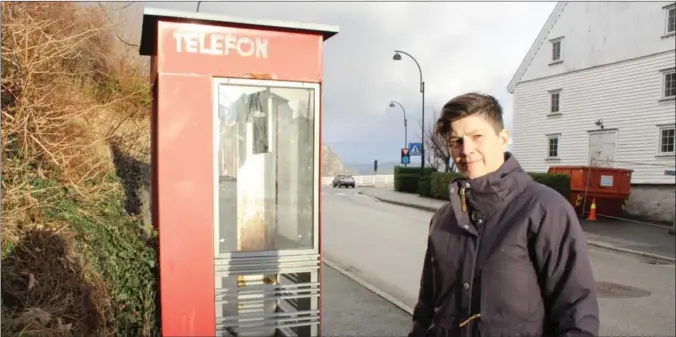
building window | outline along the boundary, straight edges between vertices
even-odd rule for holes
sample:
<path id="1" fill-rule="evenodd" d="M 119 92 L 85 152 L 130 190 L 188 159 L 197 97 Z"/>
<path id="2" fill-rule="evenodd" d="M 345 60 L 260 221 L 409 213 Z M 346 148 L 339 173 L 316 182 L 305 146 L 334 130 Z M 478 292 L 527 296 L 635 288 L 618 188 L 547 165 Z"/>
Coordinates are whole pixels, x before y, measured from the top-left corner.
<path id="1" fill-rule="evenodd" d="M 663 72 L 663 99 L 671 99 L 676 98 L 676 69 L 671 69 Z"/>
<path id="2" fill-rule="evenodd" d="M 562 93 L 558 90 L 556 91 L 552 91 L 551 90 L 550 95 L 549 114 L 559 114 L 560 112 L 560 94 Z"/>
<path id="3" fill-rule="evenodd" d="M 559 62 L 563 59 L 561 57 L 562 45 L 562 41 L 563 40 L 559 39 L 557 40 L 553 40 L 552 43 L 552 62 Z"/>
<path id="4" fill-rule="evenodd" d="M 672 5 L 665 8 L 666 12 L 666 34 L 672 34 L 676 33 L 676 5 Z"/>
<path id="5" fill-rule="evenodd" d="M 664 155 L 673 155 L 675 152 L 675 126 L 667 127 L 660 128 L 659 136 L 659 154 Z"/>
<path id="6" fill-rule="evenodd" d="M 547 159 L 558 159 L 559 155 L 559 136 L 557 135 L 547 136 Z"/>

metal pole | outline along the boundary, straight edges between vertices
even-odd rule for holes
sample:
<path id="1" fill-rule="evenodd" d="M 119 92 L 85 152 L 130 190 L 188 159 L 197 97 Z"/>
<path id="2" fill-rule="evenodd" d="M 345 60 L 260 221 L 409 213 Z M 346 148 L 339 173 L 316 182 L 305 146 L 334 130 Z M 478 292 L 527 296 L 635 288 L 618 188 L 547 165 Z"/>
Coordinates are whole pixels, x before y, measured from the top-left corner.
<path id="1" fill-rule="evenodd" d="M 424 177 L 423 171 L 425 166 L 425 109 L 424 111 L 425 105 L 425 86 L 422 80 L 422 72 L 420 71 L 421 80 L 420 84 L 422 99 L 422 113 L 421 111 L 422 119 L 422 131 L 421 154 L 421 165 L 420 180 L 422 181 Z"/>
<path id="2" fill-rule="evenodd" d="M 405 137 L 405 143 L 404 148 L 408 148 L 407 133 L 407 121 L 406 117 L 404 117 L 404 121 Z M 404 167 L 407 167 L 407 164 L 404 164 Z M 403 107 L 402 108 L 403 110 Z"/>
<path id="3" fill-rule="evenodd" d="M 437 157 L 439 149 L 438 149 L 436 145 L 434 149 L 433 147 L 433 152 L 432 156 L 433 158 L 433 162 L 436 168 L 437 162 Z M 434 109 L 433 112 L 433 120 L 432 129 L 434 130 L 434 127 L 437 120 L 436 113 L 436 109 Z M 434 131 L 433 131 L 430 133 L 434 133 Z"/>
<path id="4" fill-rule="evenodd" d="M 403 147 L 408 148 L 407 133 L 407 120 L 408 119 L 404 118 L 405 137 L 405 146 Z"/>
<path id="5" fill-rule="evenodd" d="M 404 122 L 404 139 L 405 141 L 404 148 L 408 148 L 407 133 L 407 120 L 406 113 L 405 109 L 401 103 L 397 101 L 391 101 L 390 103 L 390 107 L 394 107 L 394 104 L 397 104 L 401 109 L 403 114 Z M 407 165 L 408 164 L 404 164 L 405 168 Z"/>

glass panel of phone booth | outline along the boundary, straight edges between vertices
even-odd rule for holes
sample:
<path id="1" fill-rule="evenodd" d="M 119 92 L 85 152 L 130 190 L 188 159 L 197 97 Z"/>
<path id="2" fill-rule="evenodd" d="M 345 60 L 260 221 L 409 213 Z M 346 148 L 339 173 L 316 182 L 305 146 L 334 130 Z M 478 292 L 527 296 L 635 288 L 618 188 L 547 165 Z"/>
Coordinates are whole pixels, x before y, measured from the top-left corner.
<path id="1" fill-rule="evenodd" d="M 319 167 L 319 121 L 315 117 L 319 95 L 318 85 L 292 82 L 222 79 L 215 82 L 215 94 L 218 118 L 215 127 L 215 152 L 217 179 L 215 191 L 215 223 L 216 313 L 217 332 L 222 335 L 255 336 L 272 336 L 278 334 L 293 336 L 317 336 L 319 329 L 319 301 L 318 202 L 317 198 Z"/>

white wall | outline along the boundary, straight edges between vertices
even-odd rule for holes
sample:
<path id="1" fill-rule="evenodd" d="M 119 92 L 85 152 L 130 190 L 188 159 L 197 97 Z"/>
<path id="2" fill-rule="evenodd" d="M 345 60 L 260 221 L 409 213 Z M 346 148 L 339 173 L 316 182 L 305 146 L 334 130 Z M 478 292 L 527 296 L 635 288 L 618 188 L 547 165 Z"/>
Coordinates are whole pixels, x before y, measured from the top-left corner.
<path id="1" fill-rule="evenodd" d="M 394 175 L 361 175 L 359 176 L 353 176 L 356 186 L 368 186 L 385 187 L 394 185 Z M 320 178 L 322 186 L 329 186 L 332 184 L 334 177 L 330 176 Z"/>
<path id="2" fill-rule="evenodd" d="M 560 16 L 547 35 L 522 78 L 521 82 L 588 68 L 663 52 L 674 49 L 675 42 L 674 37 L 664 37 L 666 30 L 666 16 L 663 7 L 674 2 L 568 2 Z M 563 63 L 550 66 L 552 49 L 550 40 L 563 37 L 562 49 Z"/>
<path id="3" fill-rule="evenodd" d="M 593 122 L 602 118 L 606 129 L 619 128 L 616 161 L 625 163 L 616 163 L 615 167 L 633 169 L 632 183 L 674 183 L 674 177 L 667 177 L 663 174 L 666 167 L 674 167 L 674 157 L 658 157 L 658 124 L 674 124 L 676 116 L 674 100 L 662 101 L 662 69 L 675 67 L 676 63 L 672 37 L 672 51 L 658 55 L 565 74 L 519 84 L 514 93 L 514 153 L 526 171 L 543 172 L 553 165 L 588 165 L 588 130 L 598 129 Z M 561 160 L 557 162 L 546 162 L 547 134 L 561 133 L 559 140 L 559 156 Z M 561 116 L 549 116 L 549 90 L 561 89 Z"/>

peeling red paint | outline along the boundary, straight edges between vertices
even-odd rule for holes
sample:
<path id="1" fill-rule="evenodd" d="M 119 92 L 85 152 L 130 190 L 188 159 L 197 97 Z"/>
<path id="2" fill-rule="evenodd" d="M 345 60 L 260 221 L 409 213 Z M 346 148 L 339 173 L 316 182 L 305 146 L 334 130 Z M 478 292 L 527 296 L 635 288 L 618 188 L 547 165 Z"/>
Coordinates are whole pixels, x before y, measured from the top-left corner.
<path id="1" fill-rule="evenodd" d="M 247 72 L 246 77 L 251 79 L 268 80 L 273 80 L 277 77 L 269 74 L 262 74 L 248 73 Z"/>

